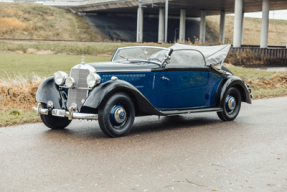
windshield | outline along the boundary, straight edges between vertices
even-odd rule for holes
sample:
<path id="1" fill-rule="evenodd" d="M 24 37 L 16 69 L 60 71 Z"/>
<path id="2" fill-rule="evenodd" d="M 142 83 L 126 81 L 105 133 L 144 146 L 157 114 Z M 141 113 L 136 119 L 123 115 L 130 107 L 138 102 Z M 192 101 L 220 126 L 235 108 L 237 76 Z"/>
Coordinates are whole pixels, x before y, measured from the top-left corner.
<path id="1" fill-rule="evenodd" d="M 119 62 L 126 62 L 130 63 L 143 62 L 151 62 L 161 64 L 163 63 L 165 56 L 168 52 L 168 49 L 163 48 L 149 47 L 131 47 L 127 48 L 123 48 L 119 49 L 118 50 L 115 56 L 112 61 Z"/>

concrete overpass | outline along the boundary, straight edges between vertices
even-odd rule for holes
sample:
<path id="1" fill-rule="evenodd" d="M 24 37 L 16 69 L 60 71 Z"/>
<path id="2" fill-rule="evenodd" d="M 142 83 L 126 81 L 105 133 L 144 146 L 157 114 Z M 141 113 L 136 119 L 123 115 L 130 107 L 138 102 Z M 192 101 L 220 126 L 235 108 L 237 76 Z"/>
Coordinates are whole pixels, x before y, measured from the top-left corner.
<path id="1" fill-rule="evenodd" d="M 86 0 L 88 1 L 76 0 L 71 1 L 63 0 L 57 0 L 55 1 L 49 1 L 43 2 L 44 5 L 55 6 L 69 9 L 76 12 L 85 13 L 93 12 L 94 13 L 99 13 L 103 12 L 131 14 L 137 13 L 137 42 L 143 42 L 143 19 L 144 15 L 158 15 L 158 42 L 167 42 L 168 17 L 175 16 L 179 16 L 180 19 L 179 24 L 179 41 L 185 41 L 186 17 L 201 17 L 199 38 L 202 44 L 205 44 L 206 28 L 206 15 L 221 15 L 220 24 L 220 41 L 224 43 L 225 36 L 224 32 L 225 26 L 225 14 L 234 13 L 235 15 L 234 20 L 234 24 L 233 47 L 241 47 L 243 38 L 244 20 L 244 12 L 257 12 L 262 11 L 262 18 L 261 37 L 260 48 L 267 48 L 268 42 L 269 10 L 278 10 L 287 9 L 287 0 Z"/>

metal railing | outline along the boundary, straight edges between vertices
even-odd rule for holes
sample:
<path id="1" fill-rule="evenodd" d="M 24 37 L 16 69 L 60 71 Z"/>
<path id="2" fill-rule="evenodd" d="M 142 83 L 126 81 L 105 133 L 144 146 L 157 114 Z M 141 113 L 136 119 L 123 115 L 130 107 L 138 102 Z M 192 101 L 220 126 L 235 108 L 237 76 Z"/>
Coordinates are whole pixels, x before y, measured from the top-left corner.
<path id="1" fill-rule="evenodd" d="M 258 54 L 264 57 L 273 58 L 280 58 L 287 59 L 287 48 L 265 48 L 265 49 L 258 47 L 242 47 L 240 48 L 232 48 L 231 51 L 233 52 L 240 53 L 246 51 L 250 51 L 256 54 Z"/>

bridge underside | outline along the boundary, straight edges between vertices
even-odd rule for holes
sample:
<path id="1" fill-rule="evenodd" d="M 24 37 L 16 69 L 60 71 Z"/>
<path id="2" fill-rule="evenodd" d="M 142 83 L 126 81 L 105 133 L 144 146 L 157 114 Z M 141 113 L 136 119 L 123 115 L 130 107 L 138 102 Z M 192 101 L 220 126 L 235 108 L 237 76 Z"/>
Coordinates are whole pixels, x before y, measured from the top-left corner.
<path id="1" fill-rule="evenodd" d="M 199 34 L 199 39 L 202 44 L 205 44 L 206 38 L 206 16 L 211 15 L 221 15 L 219 41 L 224 43 L 225 39 L 225 14 L 235 13 L 234 24 L 233 47 L 239 47 L 243 44 L 244 22 L 244 13 L 249 12 L 262 12 L 261 40 L 260 45 L 261 48 L 268 48 L 269 10 L 278 10 L 287 9 L 287 4 L 286 0 L 145 0 L 143 1 L 135 0 L 75 0 L 71 1 L 67 0 L 56 0 L 54 1 L 47 1 L 42 4 L 46 5 L 55 6 L 72 10 L 72 11 L 80 13 L 101 13 L 119 14 L 137 16 L 136 23 L 127 23 L 127 25 L 134 25 L 136 28 L 136 38 L 138 42 L 142 42 L 145 40 L 143 27 L 148 25 L 144 22 L 150 22 L 143 18 L 149 16 L 149 17 L 158 18 L 158 25 L 155 29 L 154 33 L 155 35 L 158 28 L 158 42 L 169 42 L 170 30 L 175 32 L 174 37 L 177 37 L 176 30 L 178 30 L 179 37 L 179 41 L 186 41 L 188 37 L 186 34 L 187 17 L 200 17 Z M 178 26 L 171 30 L 168 26 L 172 16 L 179 18 Z M 157 21 L 153 23 L 156 25 Z"/>
<path id="2" fill-rule="evenodd" d="M 76 1 L 71 2 L 67 1 L 61 1 L 47 2 L 43 4 L 66 8 L 78 12 L 103 12 L 132 13 L 136 12 L 139 4 L 139 0 L 110 0 L 106 1 L 102 0 L 98 0 L 94 1 Z M 201 17 L 201 10 L 206 10 L 206 15 L 219 15 L 223 10 L 227 13 L 235 13 L 235 5 L 234 7 L 235 0 L 173 0 L 169 0 L 169 15 L 179 16 L 179 9 L 187 9 L 186 16 L 191 17 Z M 158 14 L 158 8 L 165 8 L 165 0 L 146 0 L 147 3 L 143 3 L 144 9 L 146 14 Z M 262 0 L 244 0 L 243 12 L 258 12 L 262 11 Z M 278 10 L 287 9 L 287 5 L 286 0 L 270 0 L 270 10 Z"/>

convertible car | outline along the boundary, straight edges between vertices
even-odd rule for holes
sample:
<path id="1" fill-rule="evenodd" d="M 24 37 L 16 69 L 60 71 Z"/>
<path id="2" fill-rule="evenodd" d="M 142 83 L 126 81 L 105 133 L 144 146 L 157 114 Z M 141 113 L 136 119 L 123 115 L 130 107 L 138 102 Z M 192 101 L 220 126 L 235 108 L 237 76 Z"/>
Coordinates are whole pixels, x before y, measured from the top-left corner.
<path id="1" fill-rule="evenodd" d="M 69 125 L 73 119 L 98 120 L 101 129 L 107 136 L 114 137 L 124 136 L 131 130 L 135 117 L 151 115 L 162 116 L 170 116 L 200 112 L 217 112 L 219 118 L 224 121 L 233 121 L 239 113 L 242 101 L 251 104 L 252 90 L 241 79 L 233 75 L 227 68 L 222 65 L 230 49 L 230 45 L 210 46 L 193 46 L 177 44 L 169 48 L 141 46 L 118 48 L 112 57 L 110 62 L 92 63 L 86 64 L 82 62 L 71 69 L 70 76 L 64 72 L 60 71 L 56 72 L 53 77 L 48 78 L 39 86 L 36 96 L 37 107 L 33 107 L 46 126 L 52 129 L 63 129 Z"/>

